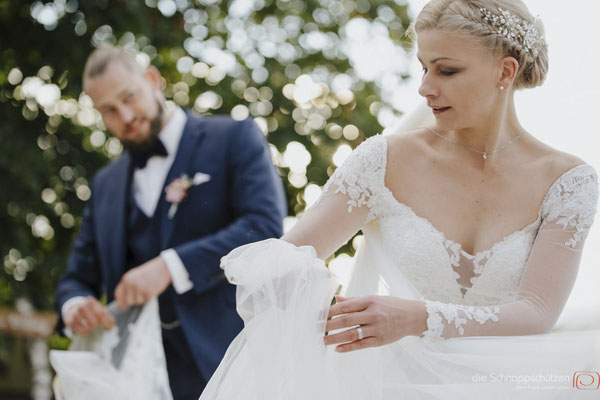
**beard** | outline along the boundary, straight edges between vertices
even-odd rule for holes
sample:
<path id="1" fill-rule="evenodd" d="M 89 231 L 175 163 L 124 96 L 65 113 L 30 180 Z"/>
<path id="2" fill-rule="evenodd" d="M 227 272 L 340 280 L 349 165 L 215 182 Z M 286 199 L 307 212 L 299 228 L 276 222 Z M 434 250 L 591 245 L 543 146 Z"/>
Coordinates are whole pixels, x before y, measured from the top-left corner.
<path id="1" fill-rule="evenodd" d="M 157 114 L 150 122 L 150 128 L 147 136 L 139 141 L 125 140 L 120 140 L 125 150 L 134 153 L 144 153 L 150 151 L 159 139 L 159 135 L 162 129 L 164 116 L 164 105 L 156 98 L 157 110 Z"/>

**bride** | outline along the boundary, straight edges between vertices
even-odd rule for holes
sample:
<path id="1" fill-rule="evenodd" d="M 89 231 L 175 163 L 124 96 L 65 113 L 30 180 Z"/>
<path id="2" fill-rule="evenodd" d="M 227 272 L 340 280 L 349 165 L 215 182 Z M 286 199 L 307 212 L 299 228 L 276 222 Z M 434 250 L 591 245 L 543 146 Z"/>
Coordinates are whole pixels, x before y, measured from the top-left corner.
<path id="1" fill-rule="evenodd" d="M 542 143 L 520 125 L 514 106 L 514 91 L 542 85 L 548 69 L 548 53 L 541 22 L 533 17 L 521 0 L 431 0 L 413 23 L 423 75 L 419 91 L 434 115 L 436 124 L 404 133 L 368 138 L 328 180 L 320 199 L 282 239 L 259 242 L 236 249 L 221 261 L 229 280 L 238 286 L 238 308 L 246 327 L 232 345 L 200 399 L 468 399 L 478 395 L 488 398 L 586 398 L 600 395 L 600 331 L 549 333 L 561 312 L 574 283 L 586 236 L 592 224 L 598 199 L 598 178 L 593 168 L 580 159 Z M 365 237 L 357 255 L 351 282 L 334 305 L 328 308 L 335 282 L 322 263 L 361 229 Z"/>

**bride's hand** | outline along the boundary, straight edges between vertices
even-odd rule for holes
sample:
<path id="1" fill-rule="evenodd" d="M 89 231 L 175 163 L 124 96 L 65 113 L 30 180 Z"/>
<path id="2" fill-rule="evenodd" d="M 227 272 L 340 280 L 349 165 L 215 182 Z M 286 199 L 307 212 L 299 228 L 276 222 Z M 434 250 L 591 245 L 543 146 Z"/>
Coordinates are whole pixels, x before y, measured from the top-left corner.
<path id="1" fill-rule="evenodd" d="M 330 307 L 326 328 L 327 332 L 340 329 L 346 329 L 360 325 L 364 337 L 359 340 L 359 332 L 356 328 L 325 336 L 325 344 L 330 345 L 344 343 L 336 347 L 336 351 L 343 352 L 358 350 L 363 348 L 380 346 L 394 342 L 406 336 L 412 335 L 421 336 L 427 329 L 426 323 L 427 315 L 424 302 L 416 300 L 410 300 L 387 296 L 371 296 L 351 298 L 336 296 L 337 303 Z"/>

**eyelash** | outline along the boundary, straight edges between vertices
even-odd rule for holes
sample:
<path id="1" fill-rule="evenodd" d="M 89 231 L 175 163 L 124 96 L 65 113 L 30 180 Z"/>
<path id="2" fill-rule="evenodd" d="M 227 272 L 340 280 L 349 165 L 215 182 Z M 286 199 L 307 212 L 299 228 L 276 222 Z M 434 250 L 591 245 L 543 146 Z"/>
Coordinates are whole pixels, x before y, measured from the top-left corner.
<path id="1" fill-rule="evenodd" d="M 439 73 L 442 75 L 446 76 L 450 76 L 454 75 L 457 71 L 451 71 L 443 70 L 439 70 Z M 427 72 L 427 68 L 423 67 L 422 70 L 424 73 Z"/>

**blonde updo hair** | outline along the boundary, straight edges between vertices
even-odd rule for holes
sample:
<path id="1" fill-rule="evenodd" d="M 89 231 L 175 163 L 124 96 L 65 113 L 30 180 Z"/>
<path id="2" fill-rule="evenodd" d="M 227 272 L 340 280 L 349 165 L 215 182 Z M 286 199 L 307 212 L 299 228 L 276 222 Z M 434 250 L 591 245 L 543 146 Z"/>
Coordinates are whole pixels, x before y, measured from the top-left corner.
<path id="1" fill-rule="evenodd" d="M 522 44 L 515 40 L 511 40 L 497 32 L 493 25 L 484 20 L 485 16 L 481 11 L 482 7 L 495 14 L 499 13 L 498 8 L 509 11 L 513 15 L 524 21 L 533 23 L 538 32 L 540 37 L 544 37 L 544 28 L 542 22 L 532 16 L 527 7 L 521 0 L 433 0 L 426 4 L 417 17 L 412 27 L 413 33 L 428 30 L 437 30 L 455 33 L 463 34 L 480 44 L 494 55 L 502 57 L 507 56 L 513 56 L 519 63 L 519 68 L 514 83 L 514 89 L 533 88 L 542 85 L 548 72 L 548 46 L 544 40 L 539 41 L 534 45 L 536 51 L 528 51 Z"/>

